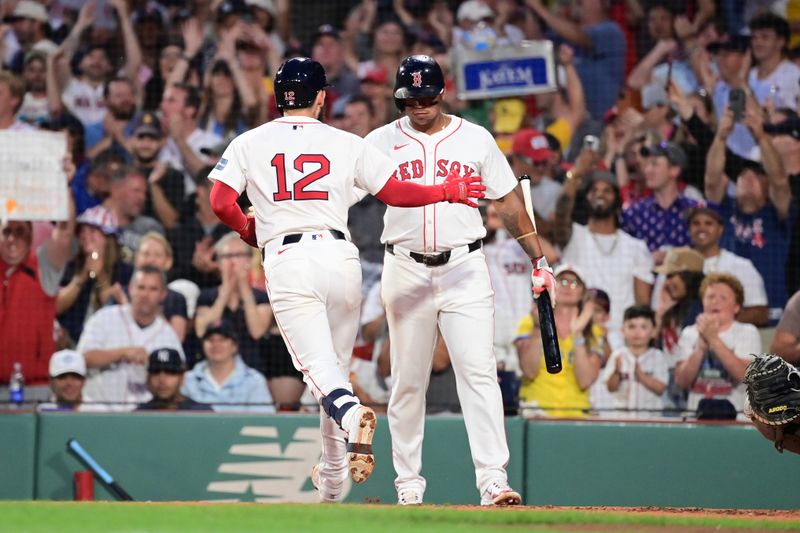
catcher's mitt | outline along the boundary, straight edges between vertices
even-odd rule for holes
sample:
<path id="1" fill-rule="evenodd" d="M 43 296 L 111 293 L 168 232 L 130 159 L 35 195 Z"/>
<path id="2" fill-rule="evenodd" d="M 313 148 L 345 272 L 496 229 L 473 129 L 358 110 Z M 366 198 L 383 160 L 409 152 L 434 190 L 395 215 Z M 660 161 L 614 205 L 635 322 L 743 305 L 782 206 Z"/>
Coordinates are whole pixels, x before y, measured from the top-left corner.
<path id="1" fill-rule="evenodd" d="M 780 451 L 782 438 L 784 433 L 792 433 L 800 419 L 800 371 L 781 358 L 773 354 L 763 354 L 756 357 L 748 366 L 743 381 L 746 386 L 750 409 L 747 414 L 753 419 L 763 424 L 776 428 L 776 446 Z"/>

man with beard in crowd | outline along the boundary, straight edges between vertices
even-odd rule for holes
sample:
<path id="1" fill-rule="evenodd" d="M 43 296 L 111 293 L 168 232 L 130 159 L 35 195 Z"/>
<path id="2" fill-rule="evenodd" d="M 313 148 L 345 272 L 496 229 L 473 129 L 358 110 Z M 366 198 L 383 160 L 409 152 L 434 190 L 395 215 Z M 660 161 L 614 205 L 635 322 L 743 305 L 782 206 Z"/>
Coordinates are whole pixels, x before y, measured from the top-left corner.
<path id="1" fill-rule="evenodd" d="M 55 89 L 62 97 L 53 103 L 52 113 L 61 112 L 60 105 L 64 107 L 81 121 L 86 129 L 86 146 L 88 151 L 105 137 L 105 132 L 117 125 L 113 123 L 106 124 L 104 120 L 107 112 L 105 98 L 115 99 L 114 105 L 119 110 L 124 107 L 125 96 L 111 93 L 106 83 L 114 70 L 107 46 L 99 44 L 92 44 L 83 50 L 76 62 L 79 76 L 72 76 L 71 63 L 81 41 L 83 33 L 94 24 L 96 3 L 87 1 L 81 8 L 77 19 L 69 35 L 52 55 L 55 67 Z M 124 46 L 124 73 L 128 80 L 136 79 L 141 63 L 141 50 L 132 28 L 132 24 L 127 12 L 127 4 L 122 0 L 110 0 L 109 3 L 117 13 Z M 133 116 L 132 108 L 126 122 Z M 123 92 L 127 89 L 114 87 Z M 88 156 L 96 155 L 89 151 Z"/>
<path id="2" fill-rule="evenodd" d="M 130 142 L 128 137 L 130 133 L 129 129 L 136 110 L 135 89 L 133 82 L 127 78 L 115 77 L 105 82 L 103 95 L 107 111 L 101 123 L 96 125 L 102 138 L 87 150 L 87 156 L 91 159 L 101 152 L 110 148 L 125 151 L 129 146 Z"/>
<path id="3" fill-rule="evenodd" d="M 575 178 L 566 180 L 556 207 L 555 225 L 554 229 L 555 243 L 563 247 L 562 261 L 576 266 L 586 273 L 586 286 L 598 288 L 613 296 L 610 303 L 610 319 L 607 326 L 609 330 L 617 330 L 621 328 L 625 309 L 635 304 L 649 304 L 654 279 L 652 274 L 653 262 L 644 241 L 633 237 L 618 227 L 618 217 L 621 207 L 621 198 L 615 176 L 607 171 L 594 170 L 587 176 L 589 185 L 585 192 L 588 208 L 588 220 L 586 226 L 571 221 L 571 214 L 578 188 Z"/>
<path id="4" fill-rule="evenodd" d="M 38 50 L 34 50 L 25 55 L 22 77 L 25 85 L 25 93 L 22 104 L 17 115 L 17 119 L 35 126 L 39 126 L 50 118 L 50 114 L 47 97 L 46 68 L 46 53 Z"/>
<path id="5" fill-rule="evenodd" d="M 134 122 L 132 135 L 130 139 L 130 151 L 133 158 L 133 164 L 147 179 L 147 186 L 148 192 L 142 214 L 156 219 L 168 230 L 173 229 L 179 222 L 180 212 L 184 197 L 184 178 L 182 173 L 170 167 L 166 163 L 157 161 L 159 154 L 165 143 L 165 136 L 159 119 L 153 112 L 146 112 L 138 116 Z"/>

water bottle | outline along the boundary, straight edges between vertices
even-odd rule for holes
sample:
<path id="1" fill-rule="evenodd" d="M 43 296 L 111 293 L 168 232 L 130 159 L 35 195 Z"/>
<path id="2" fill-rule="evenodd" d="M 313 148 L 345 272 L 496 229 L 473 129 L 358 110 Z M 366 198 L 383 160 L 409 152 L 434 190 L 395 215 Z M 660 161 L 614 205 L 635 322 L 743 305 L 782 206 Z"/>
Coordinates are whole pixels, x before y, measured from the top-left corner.
<path id="1" fill-rule="evenodd" d="M 481 20 L 467 36 L 467 44 L 477 51 L 486 51 L 494 47 L 496 39 L 496 34 L 493 28 Z"/>
<path id="2" fill-rule="evenodd" d="M 22 364 L 16 361 L 13 366 L 13 371 L 10 378 L 9 387 L 9 402 L 13 405 L 20 406 L 24 401 L 24 385 L 25 379 L 22 370 Z"/>

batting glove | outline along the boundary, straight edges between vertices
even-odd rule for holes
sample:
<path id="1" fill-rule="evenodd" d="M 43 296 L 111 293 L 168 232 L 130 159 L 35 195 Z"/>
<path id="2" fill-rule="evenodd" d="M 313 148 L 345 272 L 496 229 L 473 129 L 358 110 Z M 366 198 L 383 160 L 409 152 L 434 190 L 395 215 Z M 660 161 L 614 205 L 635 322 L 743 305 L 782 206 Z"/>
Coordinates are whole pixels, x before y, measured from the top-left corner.
<path id="1" fill-rule="evenodd" d="M 255 218 L 252 216 L 247 216 L 245 225 L 237 232 L 243 241 L 254 248 L 258 248 L 256 233 L 256 227 Z"/>
<path id="2" fill-rule="evenodd" d="M 484 198 L 486 187 L 482 185 L 480 176 L 460 177 L 457 171 L 451 170 L 442 186 L 444 193 L 444 200 L 453 203 L 462 203 L 472 207 L 477 208 L 478 204 L 471 200 L 471 198 Z"/>
<path id="3" fill-rule="evenodd" d="M 532 289 L 534 298 L 538 298 L 545 290 L 548 291 L 552 305 L 555 306 L 556 300 L 556 281 L 553 273 L 553 269 L 549 266 L 546 257 L 543 256 L 533 259 L 532 263 L 534 268 L 532 272 Z"/>

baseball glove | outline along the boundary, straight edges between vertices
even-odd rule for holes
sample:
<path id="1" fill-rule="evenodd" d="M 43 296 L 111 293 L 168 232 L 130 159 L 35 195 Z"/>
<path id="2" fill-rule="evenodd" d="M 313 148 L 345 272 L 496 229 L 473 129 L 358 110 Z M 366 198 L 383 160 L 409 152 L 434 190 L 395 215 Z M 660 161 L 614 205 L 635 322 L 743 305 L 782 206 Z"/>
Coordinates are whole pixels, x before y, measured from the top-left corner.
<path id="1" fill-rule="evenodd" d="M 750 408 L 747 413 L 753 420 L 772 427 L 776 428 L 776 446 L 780 450 L 783 435 L 794 433 L 800 423 L 800 371 L 781 358 L 773 354 L 763 354 L 756 357 L 748 366 L 743 381 L 746 386 L 748 399 Z"/>

